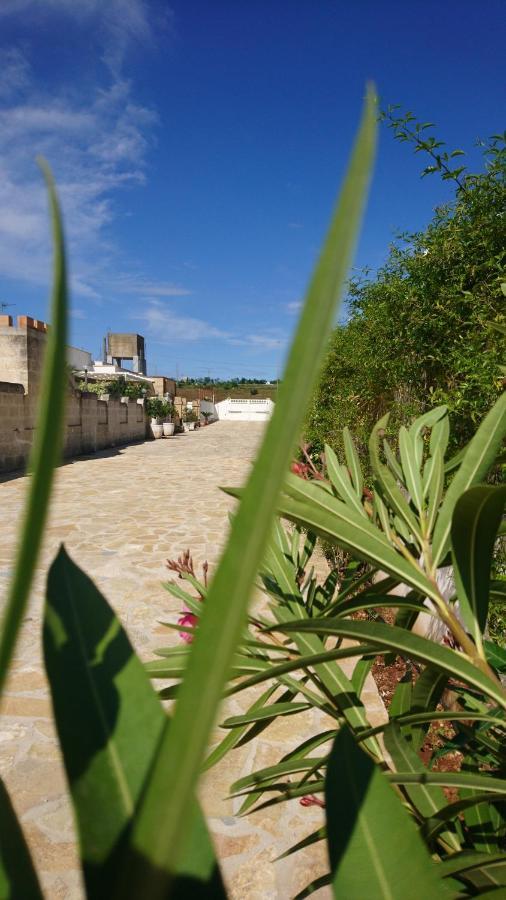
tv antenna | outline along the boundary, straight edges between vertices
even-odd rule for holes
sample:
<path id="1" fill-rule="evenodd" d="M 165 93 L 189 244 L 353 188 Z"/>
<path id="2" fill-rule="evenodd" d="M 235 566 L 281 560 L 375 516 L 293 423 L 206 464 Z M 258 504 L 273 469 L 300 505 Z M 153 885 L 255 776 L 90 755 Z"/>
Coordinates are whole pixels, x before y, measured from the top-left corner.
<path id="1" fill-rule="evenodd" d="M 0 302 L 0 312 L 3 313 L 5 309 L 15 306 L 15 304 L 10 303 Z"/>

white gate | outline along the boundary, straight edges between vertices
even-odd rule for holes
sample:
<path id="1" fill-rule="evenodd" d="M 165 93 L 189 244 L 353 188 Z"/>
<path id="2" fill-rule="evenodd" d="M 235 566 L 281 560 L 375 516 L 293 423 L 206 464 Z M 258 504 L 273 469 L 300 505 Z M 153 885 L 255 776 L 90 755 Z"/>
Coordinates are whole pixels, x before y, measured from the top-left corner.
<path id="1" fill-rule="evenodd" d="M 229 398 L 216 404 L 216 409 L 219 419 L 233 420 L 238 421 L 254 421 L 261 422 L 270 418 L 274 406 L 273 402 L 269 398 L 257 399 L 242 399 Z"/>

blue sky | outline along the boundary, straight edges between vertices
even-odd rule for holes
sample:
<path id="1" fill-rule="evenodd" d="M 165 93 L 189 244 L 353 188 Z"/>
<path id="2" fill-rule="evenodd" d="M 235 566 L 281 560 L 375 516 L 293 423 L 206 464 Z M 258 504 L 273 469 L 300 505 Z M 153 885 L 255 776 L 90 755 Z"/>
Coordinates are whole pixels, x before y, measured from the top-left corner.
<path id="1" fill-rule="evenodd" d="M 314 0 L 173 0 L 2 0 L 0 7 L 0 300 L 16 305 L 7 312 L 46 317 L 50 266 L 46 199 L 33 157 L 42 152 L 52 165 L 59 185 L 69 244 L 72 303 L 72 342 L 98 355 L 105 330 L 138 331 L 146 337 L 150 373 L 276 378 L 347 159 L 367 79 L 374 79 L 383 103 L 399 103 L 438 125 L 438 134 L 452 147 L 470 149 L 470 168 L 480 163 L 473 141 L 504 128 L 504 0 L 434 2 Z M 434 207 L 448 196 L 448 187 L 436 178 L 419 179 L 422 160 L 382 128 L 376 172 L 355 265 L 380 266 L 395 231 L 423 228 Z"/>

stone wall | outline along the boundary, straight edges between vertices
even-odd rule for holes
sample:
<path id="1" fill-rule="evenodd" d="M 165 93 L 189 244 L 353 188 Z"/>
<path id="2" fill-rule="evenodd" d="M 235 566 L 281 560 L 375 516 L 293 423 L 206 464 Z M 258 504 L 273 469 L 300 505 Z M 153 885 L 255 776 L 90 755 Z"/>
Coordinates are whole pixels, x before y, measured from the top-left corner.
<path id="1" fill-rule="evenodd" d="M 33 440 L 37 409 L 37 401 L 43 357 L 47 338 L 47 326 L 26 317 L 18 317 L 18 324 L 15 328 L 8 316 L 0 320 L 0 402 L 0 473 L 25 468 Z M 63 454 L 67 458 L 145 439 L 146 434 L 146 419 L 143 401 L 126 398 L 99 399 L 96 394 L 69 390 L 66 408 L 66 423 Z"/>

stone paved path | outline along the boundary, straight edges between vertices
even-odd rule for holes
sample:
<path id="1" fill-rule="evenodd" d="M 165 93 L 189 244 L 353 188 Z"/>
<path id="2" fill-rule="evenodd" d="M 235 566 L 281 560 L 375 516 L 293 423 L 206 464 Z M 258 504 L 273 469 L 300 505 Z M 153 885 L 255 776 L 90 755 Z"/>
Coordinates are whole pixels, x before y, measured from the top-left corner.
<path id="1" fill-rule="evenodd" d="M 48 565 L 62 540 L 73 558 L 92 576 L 120 617 L 142 659 L 153 658 L 153 649 L 178 638 L 156 623 L 179 608 L 160 585 L 167 577 L 164 561 L 190 547 L 197 565 L 206 559 L 215 564 L 226 536 L 228 513 L 235 503 L 218 490 L 221 483 L 240 485 L 246 477 L 262 432 L 262 425 L 221 422 L 199 431 L 165 440 L 135 445 L 70 462 L 58 470 L 49 526 L 29 608 L 0 716 L 0 773 L 5 780 L 33 852 L 47 899 L 79 900 L 83 895 L 77 864 L 71 813 L 65 794 L 65 782 L 55 738 L 41 657 L 40 634 L 43 588 Z M 234 815 L 238 807 L 225 799 L 231 782 L 252 769 L 278 761 L 291 744 L 301 740 L 320 725 L 313 712 L 282 720 L 269 728 L 265 738 L 240 749 L 208 773 L 200 792 L 233 900 L 288 900 L 312 878 L 324 871 L 325 859 L 313 850 L 273 864 L 275 857 L 295 841 L 317 828 L 321 821 L 321 809 L 301 807 L 296 801 L 242 819 Z M 12 564 L 18 526 L 28 478 L 6 477 L 0 480 L 0 596 L 4 595 Z M 367 696 L 375 724 L 384 712 L 373 683 Z M 244 700 L 228 703 L 228 714 L 241 712 Z"/>

